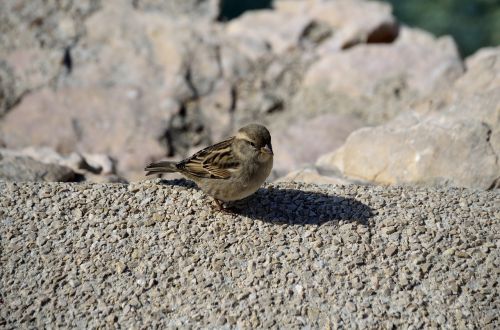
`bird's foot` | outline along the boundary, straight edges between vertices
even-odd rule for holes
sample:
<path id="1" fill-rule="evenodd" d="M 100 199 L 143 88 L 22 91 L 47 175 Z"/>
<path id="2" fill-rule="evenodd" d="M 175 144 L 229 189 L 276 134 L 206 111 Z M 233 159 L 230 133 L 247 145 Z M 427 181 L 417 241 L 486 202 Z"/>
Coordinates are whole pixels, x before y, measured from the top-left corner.
<path id="1" fill-rule="evenodd" d="M 226 213 L 235 213 L 235 210 L 234 210 L 230 207 L 225 206 L 223 202 L 219 200 L 214 198 L 215 203 L 216 205 L 216 209 L 219 211 Z"/>

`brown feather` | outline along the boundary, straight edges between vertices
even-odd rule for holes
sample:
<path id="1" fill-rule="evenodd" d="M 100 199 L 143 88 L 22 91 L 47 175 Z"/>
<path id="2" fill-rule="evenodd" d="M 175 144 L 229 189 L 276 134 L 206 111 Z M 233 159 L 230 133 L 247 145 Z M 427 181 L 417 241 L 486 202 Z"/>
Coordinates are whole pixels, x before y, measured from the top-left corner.
<path id="1" fill-rule="evenodd" d="M 234 168 L 239 164 L 231 155 L 231 145 L 234 138 L 230 138 L 214 145 L 206 148 L 194 154 L 194 155 L 178 164 L 177 168 L 182 171 L 194 176 L 206 178 L 227 179 L 232 175 L 229 169 Z"/>
<path id="2" fill-rule="evenodd" d="M 178 170 L 177 165 L 175 162 L 167 161 L 162 161 L 160 162 L 152 163 L 148 165 L 145 169 L 146 172 L 147 170 L 146 176 L 154 174 L 162 173 L 166 173 L 177 172 Z"/>

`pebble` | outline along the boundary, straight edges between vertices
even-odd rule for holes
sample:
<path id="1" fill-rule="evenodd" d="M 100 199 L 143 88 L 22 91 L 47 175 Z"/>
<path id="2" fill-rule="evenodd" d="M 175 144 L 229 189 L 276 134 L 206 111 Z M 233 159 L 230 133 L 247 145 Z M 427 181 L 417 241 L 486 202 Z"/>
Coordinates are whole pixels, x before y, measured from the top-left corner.
<path id="1" fill-rule="evenodd" d="M 130 184 L 0 183 L 0 231 L 1 297 L 0 324 L 5 328 L 71 327 L 94 328 L 336 328 L 475 328 L 498 328 L 499 274 L 500 246 L 494 235 L 499 232 L 498 209 L 499 192 L 441 188 L 338 186 L 280 183 L 262 189 L 254 196 L 237 204 L 235 213 L 221 213 L 213 209 L 211 199 L 191 186 L 168 186 L 157 179 Z"/>
<path id="2" fill-rule="evenodd" d="M 125 263 L 121 261 L 115 263 L 115 271 L 119 274 L 123 273 L 127 267 Z"/>
<path id="3" fill-rule="evenodd" d="M 385 249 L 385 255 L 389 257 L 395 255 L 397 251 L 397 247 L 395 246 L 390 246 Z"/>
<path id="4" fill-rule="evenodd" d="M 357 308 L 355 304 L 351 302 L 347 302 L 346 305 L 346 310 L 351 313 L 353 313 L 357 311 Z"/>

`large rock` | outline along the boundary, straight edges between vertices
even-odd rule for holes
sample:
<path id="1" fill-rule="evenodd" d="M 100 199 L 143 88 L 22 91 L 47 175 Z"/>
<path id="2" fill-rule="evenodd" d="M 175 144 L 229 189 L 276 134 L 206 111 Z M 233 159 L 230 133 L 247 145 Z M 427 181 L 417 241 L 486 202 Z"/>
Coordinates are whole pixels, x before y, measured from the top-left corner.
<path id="1" fill-rule="evenodd" d="M 65 182 L 78 181 L 79 179 L 78 175 L 69 168 L 67 167 L 55 164 L 48 164 L 37 161 L 29 157 L 13 156 L 0 154 L 0 180 L 11 181 L 28 181 Z"/>
<path id="2" fill-rule="evenodd" d="M 300 120 L 281 127 L 277 124 L 272 125 L 273 143 L 275 152 L 274 169 L 279 177 L 291 171 L 307 164 L 313 164 L 319 156 L 329 151 L 334 150 L 342 145 L 351 132 L 361 127 L 361 122 L 353 116 L 330 114 L 323 114 L 312 118 Z"/>
<path id="3" fill-rule="evenodd" d="M 72 152 L 108 154 L 117 161 L 117 170 L 131 179 L 142 177 L 142 169 L 149 161 L 171 154 L 182 152 L 183 136 L 190 138 L 189 145 L 204 142 L 199 136 L 206 137 L 204 126 L 194 125 L 201 121 L 201 109 L 191 104 L 211 94 L 222 75 L 223 67 L 227 75 L 231 75 L 232 64 L 226 62 L 224 68 L 219 61 L 217 33 L 206 22 L 194 23 L 185 17 L 175 18 L 146 10 L 135 10 L 130 3 L 119 1 L 109 1 L 104 4 L 102 9 L 84 21 L 85 33 L 67 55 L 71 64 L 66 73 L 54 80 L 54 75 L 46 75 L 39 79 L 36 74 L 31 76 L 30 88 L 35 90 L 23 98 L 19 105 L 10 112 L 0 124 L 0 140 L 7 148 L 23 148 L 29 146 L 49 146 L 64 154 Z M 7 58 L 15 73 L 30 68 L 42 55 L 21 49 Z M 10 90 L 3 87 L 3 77 L 9 75 L 2 75 L 1 88 L 9 93 L 4 104 L 13 103 Z M 43 88 L 47 83 L 44 77 L 49 77 L 55 88 Z M 175 130 L 181 120 L 179 135 Z"/>
<path id="4" fill-rule="evenodd" d="M 188 1 L 124 0 L 97 1 L 89 0 L 71 4 L 50 1 L 42 5 L 12 1 L 0 5 L 0 78 L 0 144 L 8 148 L 24 148 L 28 146 L 48 146 L 65 155 L 73 153 L 110 155 L 118 172 L 133 180 L 142 177 L 144 163 L 166 157 L 180 159 L 195 150 L 228 136 L 241 126 L 252 121 L 262 122 L 272 129 L 276 150 L 276 168 L 279 175 L 315 160 L 319 155 L 337 148 L 351 131 L 363 124 L 372 124 L 385 122 L 407 107 L 408 102 L 418 101 L 421 113 L 441 111 L 454 104 L 456 95 L 465 94 L 473 87 L 463 79 L 463 89 L 455 94 L 447 94 L 431 105 L 420 101 L 449 87 L 463 69 L 454 45 L 448 38 L 434 38 L 423 32 L 399 27 L 388 5 L 371 1 L 350 0 L 328 1 L 276 1 L 274 10 L 249 12 L 227 23 L 210 22 L 218 15 L 217 0 Z M 498 134 L 493 129 L 490 139 L 494 151 Z M 476 89 L 488 90 L 478 81 Z"/>
<path id="5" fill-rule="evenodd" d="M 72 2 L 50 1 L 39 2 L 41 1 L 29 2 L 16 0 L 0 1 L 0 116 L 14 106 L 23 95 L 52 83 L 60 77 L 65 75 L 71 68 L 70 50 L 85 33 L 84 20 L 99 8 L 100 0 L 85 0 Z"/>
<path id="6" fill-rule="evenodd" d="M 346 185 L 356 183 L 358 184 L 362 182 L 345 178 L 340 175 L 336 176 L 336 175 L 332 173 L 324 174 L 319 172 L 317 168 L 305 168 L 293 171 L 282 177 L 274 181 L 277 182 L 301 182 L 310 184 L 329 185 Z"/>
<path id="7" fill-rule="evenodd" d="M 158 143 L 167 126 L 171 113 L 158 111 L 149 103 L 138 96 L 135 90 L 115 87 L 106 89 L 88 88 L 71 89 L 71 88 L 62 89 L 57 92 L 47 89 L 28 95 L 15 110 L 8 113 L 0 125 L 1 139 L 7 148 L 21 148 L 29 146 L 48 146 L 64 154 L 76 151 L 83 153 L 90 152 L 108 154 L 113 158 L 119 160 L 118 172 L 140 171 L 147 162 L 164 154 L 164 147 Z"/>
<path id="8" fill-rule="evenodd" d="M 58 165 L 70 169 L 75 173 L 79 180 L 84 180 L 104 182 L 123 182 L 124 180 L 116 175 L 116 165 L 112 158 L 104 154 L 82 154 L 75 152 L 65 155 L 61 155 L 53 149 L 48 147 L 28 147 L 21 149 L 10 149 L 0 148 L 0 156 L 12 159 L 15 158 L 29 158 L 35 161 L 49 165 Z M 20 163 L 21 171 L 24 163 Z"/>
<path id="9" fill-rule="evenodd" d="M 226 29 L 227 35 L 240 41 L 241 49 L 246 50 L 245 54 L 252 56 L 253 59 L 257 59 L 268 51 L 278 54 L 282 54 L 287 52 L 298 46 L 301 37 L 308 26 L 312 23 L 312 19 L 306 15 L 298 15 L 272 10 L 259 10 L 247 12 L 238 19 L 232 21 L 226 25 Z"/>
<path id="10" fill-rule="evenodd" d="M 395 116 L 406 103 L 426 97 L 438 90 L 446 90 L 463 72 L 463 65 L 453 40 L 449 37 L 435 38 L 423 31 L 403 27 L 398 38 L 393 44 L 363 44 L 341 52 L 327 52 L 311 66 L 305 75 L 301 91 L 297 94 L 295 103 L 300 107 L 308 103 L 312 109 L 327 107 L 332 111 L 345 111 L 357 113 L 368 123 L 380 123 Z"/>
<path id="11" fill-rule="evenodd" d="M 201 19 L 214 20 L 219 16 L 220 10 L 220 0 L 171 0 L 167 1 L 159 0 L 132 0 L 131 2 L 136 9 L 152 12 L 159 12 L 173 17 L 178 16 L 191 16 L 195 19 Z"/>
<path id="12" fill-rule="evenodd" d="M 275 10 L 263 10 L 246 12 L 241 18 L 232 21 L 227 24 L 226 29 L 228 35 L 237 39 L 243 52 L 255 60 L 264 55 L 269 51 L 278 54 L 283 54 L 296 48 L 313 46 L 324 42 L 324 47 L 329 50 L 340 50 L 361 43 L 391 42 L 397 37 L 399 30 L 397 22 L 391 13 L 391 7 L 387 4 L 369 1 L 360 1 L 345 0 L 328 2 L 324 1 L 294 1 L 287 0 L 274 2 Z"/>
<path id="13" fill-rule="evenodd" d="M 339 50 L 351 47 L 356 44 L 363 43 L 385 43 L 392 42 L 397 36 L 400 29 L 396 20 L 392 15 L 392 9 L 390 5 L 385 3 L 372 1 L 352 0 L 323 1 L 319 0 L 307 1 L 281 0 L 274 3 L 278 11 L 297 16 L 306 16 L 311 18 L 315 21 L 328 25 L 333 32 L 330 38 L 325 41 L 324 47 L 329 50 Z"/>
<path id="14" fill-rule="evenodd" d="M 331 159 L 342 171 L 346 175 L 382 184 L 408 183 L 427 184 L 449 184 L 455 186 L 461 186 L 486 189 L 490 187 L 500 172 L 497 162 L 497 157 L 488 141 L 491 132 L 487 126 L 478 121 L 460 121 L 439 116 L 434 118 L 426 118 L 423 122 L 419 120 L 412 125 L 395 127 L 388 125 L 375 128 L 368 128 L 359 130 L 350 135 L 345 146 Z M 321 158 L 318 165 L 324 165 L 329 163 L 330 159 Z"/>
<path id="15" fill-rule="evenodd" d="M 467 73 L 456 82 L 454 88 L 429 100 L 412 112 L 405 113 L 388 124 L 372 128 L 363 128 L 351 134 L 342 148 L 332 154 L 323 156 L 318 162 L 318 166 L 339 168 L 345 175 L 384 184 L 402 183 L 439 184 L 485 189 L 499 186 L 500 172 L 499 154 L 500 148 L 500 73 L 500 48 L 477 53 L 467 61 Z"/>
<path id="16" fill-rule="evenodd" d="M 192 36 L 192 30 L 187 28 L 186 24 L 168 17 L 153 13 L 148 13 L 134 10 L 131 5 L 125 5 L 118 1 L 110 1 L 98 12 L 85 21 L 85 27 L 87 32 L 84 39 L 76 45 L 72 51 L 74 66 L 72 73 L 64 83 L 73 85 L 82 86 L 96 85 L 101 86 L 118 85 L 133 86 L 142 90 L 156 86 L 172 91 L 177 91 L 178 77 L 183 75 L 185 71 L 184 48 L 183 42 Z"/>
<path id="17" fill-rule="evenodd" d="M 387 45 L 383 44 L 379 45 L 367 44 L 358 46 L 342 52 L 331 52 L 326 54 L 310 68 L 304 79 L 305 87 L 323 86 L 327 91 L 341 93 L 354 97 L 374 95 L 380 84 L 394 77 L 400 77 L 405 87 L 420 95 L 426 95 L 434 91 L 438 88 L 448 87 L 463 73 L 463 66 L 454 41 L 449 37 L 435 38 L 426 32 L 414 29 L 402 28 L 401 34 L 394 44 Z"/>

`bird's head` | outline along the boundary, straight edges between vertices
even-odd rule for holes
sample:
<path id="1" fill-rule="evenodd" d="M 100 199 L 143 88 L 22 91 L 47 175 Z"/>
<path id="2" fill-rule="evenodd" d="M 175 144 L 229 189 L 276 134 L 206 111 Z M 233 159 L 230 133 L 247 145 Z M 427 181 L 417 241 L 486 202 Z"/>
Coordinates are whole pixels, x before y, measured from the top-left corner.
<path id="1" fill-rule="evenodd" d="M 258 124 L 249 124 L 249 125 L 242 127 L 235 136 L 234 144 L 235 146 L 235 151 L 242 156 L 255 158 L 261 162 L 265 162 L 273 157 L 273 151 L 271 141 L 271 136 L 266 127 Z"/>

